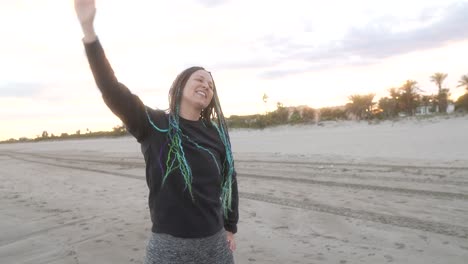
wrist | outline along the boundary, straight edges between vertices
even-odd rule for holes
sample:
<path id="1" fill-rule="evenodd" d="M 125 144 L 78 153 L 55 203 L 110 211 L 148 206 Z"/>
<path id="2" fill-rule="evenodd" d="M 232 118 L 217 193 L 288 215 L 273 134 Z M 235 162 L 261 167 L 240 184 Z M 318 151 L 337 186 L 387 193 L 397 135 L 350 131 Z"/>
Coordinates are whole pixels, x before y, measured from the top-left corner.
<path id="1" fill-rule="evenodd" d="M 83 27 L 83 34 L 84 34 L 83 38 L 83 42 L 86 43 L 90 43 L 96 41 L 97 37 L 96 33 L 95 32 L 93 27 L 92 26 L 90 27 Z"/>

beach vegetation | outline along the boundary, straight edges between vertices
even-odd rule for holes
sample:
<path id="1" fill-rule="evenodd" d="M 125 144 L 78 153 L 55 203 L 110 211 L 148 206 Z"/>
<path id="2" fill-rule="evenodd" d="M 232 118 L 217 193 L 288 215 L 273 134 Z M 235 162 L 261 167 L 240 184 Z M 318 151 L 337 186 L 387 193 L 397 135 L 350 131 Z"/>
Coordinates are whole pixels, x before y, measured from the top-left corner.
<path id="1" fill-rule="evenodd" d="M 438 112 L 445 113 L 447 112 L 448 101 L 449 95 L 449 89 L 447 88 L 443 88 L 443 83 L 446 78 L 447 78 L 448 74 L 439 72 L 436 73 L 434 73 L 430 78 L 431 82 L 434 82 L 438 88 L 438 93 L 435 99 L 436 99 L 437 108 Z"/>

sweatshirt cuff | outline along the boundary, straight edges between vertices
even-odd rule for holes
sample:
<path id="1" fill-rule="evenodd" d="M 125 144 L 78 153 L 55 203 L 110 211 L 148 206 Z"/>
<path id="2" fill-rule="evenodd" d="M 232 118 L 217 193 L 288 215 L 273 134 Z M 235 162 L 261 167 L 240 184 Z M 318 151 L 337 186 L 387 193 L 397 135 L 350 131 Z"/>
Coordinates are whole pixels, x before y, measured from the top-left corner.
<path id="1" fill-rule="evenodd" d="M 99 37 L 96 37 L 96 39 L 94 41 L 86 43 L 84 40 L 84 38 L 82 38 L 82 42 L 85 46 L 90 45 L 92 45 L 98 42 L 99 42 Z"/>
<path id="2" fill-rule="evenodd" d="M 230 232 L 234 234 L 237 233 L 237 224 L 225 224 L 224 229 L 225 227 L 225 230 Z"/>
<path id="3" fill-rule="evenodd" d="M 100 42 L 98 37 L 95 41 L 88 43 L 82 42 L 85 48 L 86 53 L 91 53 L 96 52 L 97 49 L 98 51 L 100 46 L 101 48 Z"/>

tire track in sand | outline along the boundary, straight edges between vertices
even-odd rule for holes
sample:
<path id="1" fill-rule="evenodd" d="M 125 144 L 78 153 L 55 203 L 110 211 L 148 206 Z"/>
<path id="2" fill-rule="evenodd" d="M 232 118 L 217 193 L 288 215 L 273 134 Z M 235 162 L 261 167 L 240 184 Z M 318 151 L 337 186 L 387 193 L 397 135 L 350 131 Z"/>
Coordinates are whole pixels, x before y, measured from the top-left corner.
<path id="1" fill-rule="evenodd" d="M 391 225 L 401 227 L 413 229 L 445 235 L 468 239 L 468 228 L 460 226 L 431 221 L 421 220 L 415 218 L 402 216 L 397 216 L 361 210 L 357 210 L 343 207 L 332 206 L 320 203 L 299 201 L 291 199 L 273 197 L 273 196 L 252 193 L 240 192 L 239 196 L 243 198 L 260 201 L 268 203 L 286 206 L 326 213 L 368 221 Z"/>
<path id="2" fill-rule="evenodd" d="M 412 189 L 404 188 L 373 185 L 357 183 L 349 183 L 332 181 L 318 180 L 303 178 L 288 178 L 280 176 L 263 175 L 244 173 L 239 173 L 240 176 L 250 178 L 266 180 L 273 180 L 297 183 L 301 183 L 331 187 L 335 187 L 351 189 L 377 191 L 381 191 L 413 195 L 427 196 L 436 198 L 455 199 L 468 200 L 468 194 L 426 190 L 418 189 Z M 25 161 L 33 162 L 66 168 L 79 169 L 84 169 L 79 166 L 58 164 L 44 161 L 36 161 L 18 157 L 15 158 Z M 89 161 L 87 160 L 78 160 L 31 154 L 26 154 L 30 156 L 48 159 L 71 161 Z M 123 177 L 141 179 L 145 177 L 141 177 L 129 174 L 117 172 L 112 172 L 112 173 Z M 120 164 L 119 162 L 95 161 L 90 160 L 90 162 L 109 165 L 116 164 Z M 85 168 L 89 171 L 108 174 L 108 171 L 89 168 Z M 134 163 L 127 162 L 126 165 L 138 165 Z M 14 158 L 16 157 L 10 156 L 10 157 Z"/>
<path id="3" fill-rule="evenodd" d="M 300 165 L 309 166 L 323 166 L 346 167 L 362 167 L 367 168 L 371 167 L 376 168 L 385 168 L 395 170 L 415 169 L 422 170 L 457 170 L 468 171 L 468 167 L 456 166 L 457 167 L 441 166 L 427 166 L 409 165 L 387 164 L 363 163 L 324 162 L 316 161 L 295 161 L 273 160 L 264 160 L 252 159 L 248 160 L 244 159 L 236 159 L 235 162 L 246 163 L 253 163 L 260 164 L 258 163 L 270 164 L 278 164 L 294 166 Z M 111 160 L 97 160 L 59 157 L 48 155 L 24 152 L 14 152 L 10 151 L 10 154 L 16 154 L 31 155 L 50 159 L 54 159 L 76 161 L 82 161 L 86 162 L 99 163 L 103 162 L 107 164 L 112 163 L 112 164 L 131 165 L 144 165 L 144 162 L 113 161 Z"/>
<path id="4" fill-rule="evenodd" d="M 291 182 L 302 183 L 306 183 L 316 185 L 320 185 L 330 187 L 338 187 L 363 190 L 381 191 L 420 195 L 439 198 L 459 199 L 468 200 L 468 194 L 436 191 L 423 190 L 419 189 L 409 189 L 396 187 L 392 187 L 372 185 L 340 182 L 319 180 L 300 178 L 287 178 L 279 176 L 263 175 L 249 174 L 243 173 L 239 175 L 246 177 L 260 179 L 267 179 L 284 181 Z"/>
<path id="5" fill-rule="evenodd" d="M 339 207 L 308 201 L 299 201 L 291 199 L 282 198 L 266 195 L 243 192 L 239 192 L 239 198 L 248 199 L 267 203 L 286 206 L 318 212 L 331 214 L 346 217 L 400 227 L 407 228 L 461 238 L 468 239 L 468 228 L 460 226 L 432 221 L 420 220 L 415 218 L 402 216 L 397 216 L 362 210 L 357 210 L 344 207 Z M 7 155 L 12 158 L 35 163 L 66 168 L 77 169 L 77 170 L 98 172 L 103 174 L 130 178 L 144 180 L 144 178 L 133 175 L 92 169 L 74 166 L 56 164 L 49 162 L 37 161 L 16 157 L 13 155 Z"/>

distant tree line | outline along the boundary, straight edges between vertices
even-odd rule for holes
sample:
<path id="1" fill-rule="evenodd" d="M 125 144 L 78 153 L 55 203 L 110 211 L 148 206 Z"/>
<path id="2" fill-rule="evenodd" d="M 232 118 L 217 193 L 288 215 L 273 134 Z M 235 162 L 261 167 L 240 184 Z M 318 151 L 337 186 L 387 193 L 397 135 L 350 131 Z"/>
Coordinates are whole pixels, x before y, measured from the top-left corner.
<path id="1" fill-rule="evenodd" d="M 228 126 L 235 128 L 263 128 L 271 126 L 290 124 L 296 124 L 317 123 L 321 121 L 340 120 L 350 120 L 390 119 L 399 116 L 412 116 L 416 114 L 419 107 L 423 114 L 438 113 L 447 113 L 448 106 L 450 102 L 449 97 L 450 96 L 449 89 L 444 87 L 443 84 L 448 75 L 445 73 L 436 73 L 429 77 L 431 81 L 435 83 L 438 89 L 437 94 L 427 95 L 420 94 L 425 91 L 420 89 L 417 82 L 413 80 L 408 80 L 400 87 L 389 89 L 389 96 L 381 98 L 378 102 L 374 102 L 375 94 L 355 95 L 348 96 L 349 102 L 345 106 L 339 107 L 327 107 L 318 109 L 314 109 L 306 106 L 292 107 L 286 107 L 278 101 L 276 110 L 262 114 L 250 115 L 242 116 L 234 115 L 228 118 Z M 457 87 L 464 87 L 467 92 L 454 103 L 455 111 L 464 112 L 468 112 L 468 74 L 462 76 Z M 265 93 L 262 98 L 264 103 L 267 103 L 268 97 Z"/>
<path id="2" fill-rule="evenodd" d="M 464 112 L 468 112 L 468 74 L 461 77 L 457 87 L 464 87 L 466 91 L 464 95 L 458 98 L 456 102 L 451 102 L 449 99 L 450 94 L 449 89 L 443 87 L 443 83 L 448 75 L 445 73 L 435 73 L 429 79 L 435 83 L 438 88 L 438 93 L 430 95 L 422 95 L 423 90 L 420 89 L 416 81 L 412 80 L 407 80 L 401 87 L 389 89 L 389 96 L 381 98 L 377 103 L 373 102 L 375 94 L 361 95 L 353 95 L 349 97 L 350 102 L 346 106 L 347 112 L 353 115 L 357 119 L 370 119 L 374 118 L 383 119 L 393 118 L 399 115 L 412 116 L 416 114 L 416 110 L 419 108 L 422 114 L 435 113 L 447 113 L 448 107 L 450 103 L 454 103 L 455 111 Z"/>
<path id="3" fill-rule="evenodd" d="M 107 131 L 91 132 L 88 128 L 85 133 L 82 133 L 81 130 L 77 130 L 74 134 L 62 133 L 59 135 L 54 135 L 53 133 L 49 134 L 48 131 L 43 131 L 41 135 L 37 135 L 36 138 L 32 139 L 24 137 L 17 139 L 11 138 L 5 141 L 0 141 L 0 143 L 5 143 L 28 142 L 36 142 L 50 140 L 56 140 L 77 139 L 88 138 L 111 137 L 115 137 L 124 136 L 128 134 L 126 129 L 124 125 L 116 125 L 112 131 Z"/>
<path id="4" fill-rule="evenodd" d="M 244 116 L 232 115 L 227 119 L 228 126 L 236 128 L 264 128 L 270 126 L 274 126 L 286 124 L 312 123 L 315 119 L 316 110 L 306 106 L 294 107 L 286 107 L 280 102 L 278 102 L 276 110 L 269 112 L 265 114 L 245 115 Z"/>
<path id="5" fill-rule="evenodd" d="M 468 113 L 468 74 L 462 76 L 459 81 L 457 87 L 463 88 L 467 91 L 454 102 L 449 101 L 450 90 L 442 85 L 448 75 L 445 73 L 436 73 L 429 77 L 431 81 L 435 83 L 438 89 L 438 93 L 430 95 L 421 95 L 422 91 L 415 80 L 408 80 L 400 87 L 388 89 L 389 96 L 381 98 L 378 102 L 374 102 L 375 94 L 355 95 L 348 96 L 349 102 L 345 106 L 331 107 L 326 107 L 318 109 L 314 109 L 307 106 L 286 107 L 280 102 L 277 103 L 275 110 L 264 114 L 246 115 L 243 116 L 235 115 L 230 116 L 227 120 L 228 126 L 232 128 L 262 128 L 281 125 L 292 124 L 302 124 L 319 123 L 320 121 L 343 120 L 355 120 L 388 119 L 396 117 L 400 115 L 411 116 L 415 115 L 418 107 L 423 109 L 427 113 L 446 113 L 449 104 L 454 103 L 455 111 Z M 1 143 L 28 142 L 34 142 L 48 140 L 76 139 L 81 138 L 112 137 L 116 137 L 129 135 L 124 125 L 119 125 L 114 127 L 112 131 L 91 132 L 88 128 L 84 134 L 78 129 L 75 134 L 60 133 L 59 137 L 44 130 L 42 134 L 33 139 L 23 137 L 18 139 L 12 138 Z M 266 104 L 269 97 L 264 93 L 262 100 Z"/>

